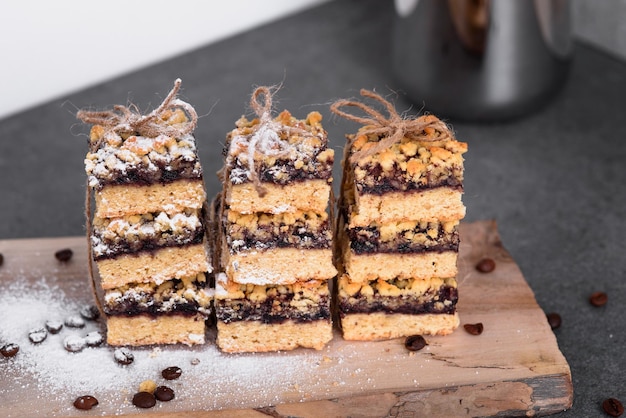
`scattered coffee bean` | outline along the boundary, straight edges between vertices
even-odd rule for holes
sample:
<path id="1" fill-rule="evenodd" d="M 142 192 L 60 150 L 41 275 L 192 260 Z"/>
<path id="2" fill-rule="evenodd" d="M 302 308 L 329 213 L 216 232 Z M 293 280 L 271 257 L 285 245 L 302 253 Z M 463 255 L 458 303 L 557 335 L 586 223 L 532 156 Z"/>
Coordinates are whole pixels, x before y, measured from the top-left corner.
<path id="1" fill-rule="evenodd" d="M 167 380 L 172 380 L 177 379 L 181 376 L 182 372 L 182 371 L 179 367 L 173 366 L 174 367 L 169 367 L 163 370 L 162 373 L 162 377 Z"/>
<path id="2" fill-rule="evenodd" d="M 86 396 L 81 396 L 76 399 L 73 404 L 77 409 L 82 410 L 91 410 L 94 406 L 98 405 L 98 401 L 95 397 L 88 395 L 84 395 Z"/>
<path id="3" fill-rule="evenodd" d="M 81 317 L 87 320 L 95 320 L 99 318 L 100 314 L 100 312 L 97 306 L 93 305 L 89 305 L 82 308 L 79 313 Z"/>
<path id="4" fill-rule="evenodd" d="M 63 345 L 66 350 L 70 352 L 78 352 L 83 350 L 86 344 L 85 339 L 77 335 L 69 335 L 63 340 Z"/>
<path id="5" fill-rule="evenodd" d="M 116 348 L 114 352 L 114 358 L 116 362 L 123 365 L 128 365 L 134 362 L 134 356 L 131 351 L 126 348 L 122 347 L 120 348 Z"/>
<path id="6" fill-rule="evenodd" d="M 45 326 L 47 330 L 50 334 L 58 334 L 61 330 L 63 326 L 63 322 L 62 322 L 58 320 L 47 320 Z"/>
<path id="7" fill-rule="evenodd" d="M 559 328 L 561 325 L 562 319 L 561 321 L 561 316 L 557 313 L 550 313 L 546 315 L 548 322 L 552 330 Z"/>
<path id="8" fill-rule="evenodd" d="M 493 272 L 491 271 L 495 270 L 496 264 L 494 260 L 490 258 L 484 258 L 477 263 L 476 268 L 479 272 L 486 273 Z"/>
<path id="9" fill-rule="evenodd" d="M 482 323 L 476 323 L 474 324 L 464 324 L 464 329 L 469 333 L 473 335 L 478 335 L 482 334 L 484 328 Z"/>
<path id="10" fill-rule="evenodd" d="M 82 328 L 85 326 L 85 322 L 83 318 L 81 316 L 77 315 L 73 315 L 65 319 L 64 323 L 67 327 L 74 328 Z"/>
<path id="11" fill-rule="evenodd" d="M 19 345 L 18 345 L 14 343 L 8 343 L 0 347 L 0 354 L 5 357 L 12 357 L 16 355 L 19 351 Z"/>
<path id="12" fill-rule="evenodd" d="M 101 333 L 97 331 L 93 331 L 85 335 L 84 340 L 86 345 L 90 347 L 95 347 L 99 346 L 103 343 L 104 339 L 103 335 Z"/>
<path id="13" fill-rule="evenodd" d="M 46 338 L 48 333 L 46 329 L 44 328 L 38 328 L 30 330 L 28 336 L 30 341 L 36 344 L 43 342 Z"/>
<path id="14" fill-rule="evenodd" d="M 4 257 L 2 253 L 0 253 L 0 266 L 2 266 L 4 262 Z"/>
<path id="15" fill-rule="evenodd" d="M 166 386 L 158 386 L 155 391 L 154 394 L 157 400 L 165 402 L 171 401 L 175 396 L 173 389 L 170 388 Z"/>
<path id="16" fill-rule="evenodd" d="M 418 351 L 422 349 L 427 345 L 428 345 L 423 336 L 419 335 L 410 335 L 412 336 L 408 336 L 405 340 L 405 347 L 410 351 Z"/>
<path id="17" fill-rule="evenodd" d="M 56 259 L 62 262 L 67 262 L 71 259 L 73 255 L 73 251 L 71 249 L 67 248 L 66 249 L 62 249 L 57 251 L 55 254 Z"/>
<path id="18" fill-rule="evenodd" d="M 595 292 L 590 296 L 589 300 L 592 305 L 598 307 L 604 306 L 607 302 L 608 300 L 608 296 L 606 293 L 602 292 Z"/>
<path id="19" fill-rule="evenodd" d="M 150 408 L 155 406 L 156 402 L 156 398 L 152 393 L 146 392 L 138 392 L 133 396 L 132 403 L 136 406 L 140 408 Z"/>
<path id="20" fill-rule="evenodd" d="M 624 411 L 624 407 L 620 401 L 614 398 L 608 398 L 603 401 L 602 406 L 605 413 L 613 417 L 618 417 L 622 415 Z"/>

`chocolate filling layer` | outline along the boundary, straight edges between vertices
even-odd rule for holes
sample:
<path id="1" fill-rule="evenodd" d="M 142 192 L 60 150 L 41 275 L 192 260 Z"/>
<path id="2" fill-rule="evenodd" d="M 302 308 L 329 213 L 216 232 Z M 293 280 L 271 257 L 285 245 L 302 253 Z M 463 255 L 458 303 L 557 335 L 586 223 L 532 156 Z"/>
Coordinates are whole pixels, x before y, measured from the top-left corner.
<path id="1" fill-rule="evenodd" d="M 452 172 L 448 172 L 444 175 L 436 175 L 431 172 L 425 173 L 424 181 L 416 182 L 405 179 L 406 174 L 396 163 L 390 171 L 383 171 L 382 167 L 378 164 L 366 167 L 368 175 L 362 180 L 356 180 L 356 186 L 359 193 L 381 195 L 389 192 L 425 190 L 440 187 L 447 187 L 455 189 L 462 190 L 463 186 L 463 167 L 454 167 Z"/>
<path id="2" fill-rule="evenodd" d="M 285 321 L 290 320 L 297 322 L 309 322 L 317 320 L 325 320 L 330 319 L 331 315 L 330 310 L 330 298 L 327 296 L 322 296 L 319 303 L 316 307 L 307 310 L 297 309 L 289 304 L 294 294 L 289 294 L 278 297 L 269 297 L 260 303 L 252 302 L 246 299 L 220 300 L 215 301 L 216 316 L 218 320 L 227 323 L 238 321 L 258 321 L 266 324 L 281 323 Z"/>
<path id="3" fill-rule="evenodd" d="M 210 310 L 210 303 L 205 306 L 201 306 L 196 300 L 190 300 L 178 295 L 165 295 L 157 300 L 153 292 L 147 292 L 136 290 L 132 290 L 123 293 L 121 297 L 116 298 L 111 302 L 104 302 L 103 309 L 106 315 L 116 315 L 135 316 L 145 314 L 153 316 L 176 314 L 187 315 L 195 315 L 199 313 L 209 316 Z M 206 283 L 194 282 L 195 290 L 203 289 L 208 286 Z M 175 286 L 180 285 L 180 280 L 174 279 Z"/>
<path id="4" fill-rule="evenodd" d="M 295 161 L 290 159 L 277 159 L 273 164 L 268 166 L 265 162 L 259 162 L 255 168 L 261 182 L 271 183 L 281 185 L 287 185 L 296 182 L 301 182 L 309 180 L 319 179 L 328 180 L 332 175 L 332 160 L 323 163 L 316 160 L 318 152 L 309 160 L 304 162 L 305 166 L 299 169 L 295 168 Z M 247 165 L 243 165 L 239 160 L 235 160 L 231 169 L 229 179 L 234 184 L 240 184 L 250 182 L 249 174 Z M 320 149 L 320 152 L 324 150 Z"/>
<path id="5" fill-rule="evenodd" d="M 260 250 L 274 248 L 285 248 L 292 247 L 306 249 L 325 249 L 330 248 L 332 239 L 332 233 L 329 227 L 329 221 L 324 221 L 320 228 L 313 230 L 304 223 L 297 223 L 289 226 L 281 225 L 259 225 L 256 231 L 248 229 L 241 228 L 234 233 L 230 230 L 228 237 L 230 249 L 233 252 L 243 251 L 251 249 L 255 249 Z"/>
<path id="6" fill-rule="evenodd" d="M 430 292 L 414 297 L 397 297 L 381 296 L 376 294 L 372 297 L 366 297 L 358 294 L 348 299 L 344 298 L 339 298 L 338 303 L 339 314 L 343 317 L 348 314 L 355 313 L 369 313 L 382 312 L 390 314 L 426 314 L 430 313 L 441 314 L 451 314 L 455 312 L 458 299 L 458 292 L 455 287 L 443 286 L 436 291 Z"/>
<path id="7" fill-rule="evenodd" d="M 130 240 L 121 239 L 114 242 L 110 240 L 104 240 L 95 230 L 92 236 L 92 242 L 98 242 L 106 246 L 106 250 L 100 255 L 94 255 L 95 260 L 111 259 L 124 254 L 137 254 L 147 252 L 154 252 L 162 248 L 171 247 L 181 247 L 202 244 L 205 233 L 203 226 L 193 231 L 186 231 L 182 234 L 173 235 L 169 234 L 159 235 L 151 239 L 128 241 Z"/>
<path id="8" fill-rule="evenodd" d="M 149 185 L 158 183 L 167 184 L 182 179 L 202 180 L 202 171 L 197 160 L 190 161 L 182 158 L 177 158 L 166 162 L 164 161 L 151 161 L 152 168 L 144 166 L 126 167 L 122 170 L 113 170 L 109 178 L 104 178 L 100 179 L 99 187 L 101 188 L 106 185 Z"/>
<path id="9" fill-rule="evenodd" d="M 376 227 L 355 227 L 347 230 L 351 250 L 356 254 L 391 253 L 399 253 L 403 254 L 410 253 L 436 252 L 453 251 L 458 252 L 459 244 L 459 236 L 456 230 L 452 233 L 445 233 L 441 227 L 440 227 L 436 238 L 429 238 L 426 231 L 417 227 L 412 230 L 401 231 L 392 241 L 381 241 L 381 237 L 380 230 Z M 411 235 L 419 234 L 428 238 L 427 240 L 418 242 L 411 239 Z"/>

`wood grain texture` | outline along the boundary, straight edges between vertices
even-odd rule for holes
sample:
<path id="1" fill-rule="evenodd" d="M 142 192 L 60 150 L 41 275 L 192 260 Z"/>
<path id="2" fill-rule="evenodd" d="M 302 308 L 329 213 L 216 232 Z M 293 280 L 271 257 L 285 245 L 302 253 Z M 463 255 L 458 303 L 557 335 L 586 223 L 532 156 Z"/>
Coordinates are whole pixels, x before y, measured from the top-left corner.
<path id="1" fill-rule="evenodd" d="M 205 375 L 195 376 L 201 381 L 181 388 L 176 400 L 153 410 L 141 411 L 130 405 L 120 388 L 99 395 L 105 400 L 91 412 L 95 415 L 129 415 L 140 413 L 163 417 L 288 417 L 345 417 L 528 416 L 548 415 L 571 407 L 573 392 L 569 366 L 558 348 L 555 337 L 518 267 L 501 243 L 495 221 L 461 223 L 461 244 L 459 262 L 459 309 L 461 324 L 483 322 L 485 331 L 477 337 L 460 328 L 448 337 L 427 337 L 428 346 L 420 352 L 407 352 L 401 339 L 376 342 L 347 342 L 336 331 L 334 340 L 322 351 L 303 350 L 255 355 L 230 355 L 219 352 L 214 345 L 214 332 L 208 332 L 209 344 L 191 349 L 204 363 L 215 362 L 215 368 Z M 20 280 L 36 281 L 43 277 L 63 289 L 67 297 L 91 301 L 91 291 L 87 281 L 86 240 L 82 237 L 0 241 L 0 253 L 4 253 L 4 265 L 0 267 L 0 286 L 19 276 Z M 31 396 L 36 382 L 22 389 L 11 387 L 13 381 L 37 380 L 4 366 L 0 371 L 0 395 L 3 411 L 10 416 L 39 416 L 23 402 Z M 83 416 L 87 413 L 71 409 L 72 393 L 67 398 L 39 399 L 42 415 Z M 480 273 L 473 267 L 483 256 L 495 259 L 496 269 L 490 273 Z M 69 263 L 59 263 L 53 253 L 60 248 L 73 248 L 74 256 Z M 235 363 L 252 359 L 253 368 L 241 369 Z M 161 351 L 164 356 L 182 348 L 165 346 Z"/>

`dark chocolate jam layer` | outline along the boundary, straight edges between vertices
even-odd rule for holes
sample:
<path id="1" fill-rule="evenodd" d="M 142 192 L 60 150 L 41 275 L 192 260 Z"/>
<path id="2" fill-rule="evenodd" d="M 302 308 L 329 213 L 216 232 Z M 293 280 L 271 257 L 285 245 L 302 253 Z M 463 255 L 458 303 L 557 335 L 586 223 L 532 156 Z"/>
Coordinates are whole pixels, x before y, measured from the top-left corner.
<path id="1" fill-rule="evenodd" d="M 223 322 L 228 323 L 236 321 L 258 321 L 266 324 L 281 323 L 288 320 L 296 322 L 309 322 L 319 320 L 327 320 L 331 317 L 329 297 L 321 297 L 319 304 L 314 309 L 304 310 L 295 308 L 289 305 L 289 302 L 294 295 L 287 295 L 275 298 L 268 297 L 264 302 L 260 303 L 252 302 L 246 299 L 224 300 L 216 300 L 215 310 L 217 319 Z"/>
<path id="2" fill-rule="evenodd" d="M 281 185 L 287 185 L 296 182 L 319 179 L 328 180 L 332 175 L 332 171 L 333 161 L 319 162 L 316 158 L 318 153 L 324 150 L 320 149 L 310 160 L 305 160 L 302 168 L 295 168 L 295 161 L 290 159 L 277 159 L 274 164 L 269 166 L 264 163 L 259 163 L 255 168 L 261 182 L 270 183 Z M 242 164 L 240 160 L 235 160 L 230 172 L 230 181 L 234 184 L 240 184 L 250 182 L 249 174 L 247 165 Z"/>
<path id="3" fill-rule="evenodd" d="M 381 241 L 380 230 L 376 227 L 361 227 L 351 228 L 347 230 L 351 250 L 356 254 L 391 253 L 399 253 L 403 254 L 412 253 L 458 251 L 459 247 L 459 235 L 457 230 L 450 234 L 444 232 L 442 227 L 439 228 L 437 237 L 433 238 L 429 237 L 426 230 L 420 229 L 418 226 L 412 230 L 407 230 L 401 231 L 392 241 Z M 415 234 L 419 234 L 428 238 L 422 242 L 416 242 L 410 238 Z"/>
<path id="4" fill-rule="evenodd" d="M 167 314 L 195 315 L 201 313 L 207 316 L 210 312 L 210 305 L 202 306 L 197 301 L 186 299 L 175 292 L 181 285 L 181 281 L 177 279 L 173 279 L 173 292 L 169 292 L 165 294 L 159 294 L 133 289 L 127 290 L 119 297 L 104 303 L 103 308 L 104 312 L 108 315 L 116 315 L 135 316 L 145 314 L 155 316 Z M 195 290 L 199 290 L 208 286 L 206 283 L 194 282 Z"/>
<path id="5" fill-rule="evenodd" d="M 371 298 L 365 297 L 358 294 L 349 299 L 339 298 L 338 303 L 339 312 L 341 316 L 353 313 L 369 313 L 382 312 L 392 314 L 451 314 L 455 312 L 458 299 L 458 292 L 456 288 L 448 286 L 443 286 L 437 291 L 431 292 L 415 297 L 395 297 L 381 296 L 376 294 Z"/>
<path id="6" fill-rule="evenodd" d="M 380 195 L 390 192 L 400 192 L 426 190 L 441 187 L 448 187 L 454 189 L 462 190 L 463 186 L 463 167 L 455 167 L 451 172 L 444 175 L 436 176 L 429 172 L 427 173 L 423 182 L 417 183 L 404 178 L 405 174 L 396 163 L 390 171 L 383 171 L 382 167 L 377 164 L 366 167 L 368 174 L 363 180 L 356 181 L 356 186 L 359 193 Z"/>
<path id="7" fill-rule="evenodd" d="M 181 179 L 198 180 L 203 180 L 203 173 L 200 165 L 197 160 L 190 160 L 182 158 L 176 158 L 169 161 L 152 161 L 149 166 L 142 165 L 125 167 L 124 170 L 113 170 L 108 178 L 102 178 L 98 180 L 100 189 L 106 185 L 138 185 L 142 186 L 156 184 L 167 184 Z"/>
<path id="8" fill-rule="evenodd" d="M 236 226 L 229 228 L 229 245 L 232 252 L 236 252 L 254 249 L 261 250 L 275 248 L 325 249 L 331 248 L 332 239 L 332 232 L 329 226 L 329 222 L 325 220 L 320 227 L 313 230 L 303 222 L 297 222 L 292 225 L 277 224 L 263 225 L 259 225 L 256 230 L 253 230 Z"/>
<path id="9" fill-rule="evenodd" d="M 92 235 L 92 244 L 105 246 L 107 248 L 99 255 L 94 253 L 94 260 L 110 259 L 127 254 L 132 254 L 136 255 L 147 252 L 155 252 L 160 249 L 170 247 L 181 247 L 202 244 L 205 235 L 205 231 L 203 227 L 199 228 L 191 231 L 187 230 L 182 234 L 173 235 L 167 234 L 156 236 L 152 239 L 138 240 L 132 241 L 121 239 L 115 241 L 103 239 L 95 230 Z"/>

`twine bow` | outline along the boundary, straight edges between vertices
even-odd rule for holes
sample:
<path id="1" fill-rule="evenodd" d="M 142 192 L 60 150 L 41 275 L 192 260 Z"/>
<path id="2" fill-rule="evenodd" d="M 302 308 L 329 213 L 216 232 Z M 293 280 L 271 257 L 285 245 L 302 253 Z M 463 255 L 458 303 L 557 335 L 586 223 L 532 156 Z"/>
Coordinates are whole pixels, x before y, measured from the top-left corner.
<path id="1" fill-rule="evenodd" d="M 78 111 L 76 117 L 85 123 L 103 126 L 108 134 L 135 133 L 148 138 L 155 138 L 161 135 L 179 138 L 191 133 L 195 129 L 198 117 L 194 107 L 176 97 L 182 83 L 181 79 L 176 79 L 173 88 L 158 108 L 146 115 L 141 115 L 134 104 L 129 107 L 118 105 L 114 105 L 113 110 L 99 111 L 90 111 L 82 110 Z M 179 108 L 187 114 L 189 121 L 175 125 L 164 125 L 160 120 L 166 111 L 172 111 Z M 98 149 L 103 139 L 92 143 L 92 150 Z"/>
<path id="2" fill-rule="evenodd" d="M 446 124 L 434 116 L 426 115 L 413 119 L 405 119 L 398 114 L 394 106 L 377 93 L 364 89 L 360 89 L 361 96 L 375 100 L 384 105 L 390 117 L 385 116 L 371 107 L 361 102 L 343 99 L 334 102 L 331 106 L 331 111 L 336 114 L 349 120 L 366 125 L 359 131 L 364 135 L 379 135 L 382 139 L 369 148 L 360 150 L 349 156 L 350 163 L 355 163 L 362 159 L 380 152 L 399 142 L 407 135 L 425 142 L 446 141 L 454 138 L 452 133 Z M 351 114 L 340 109 L 343 107 L 357 107 L 371 117 L 363 117 Z M 439 134 L 432 136 L 427 133 L 432 129 Z"/>
<path id="3" fill-rule="evenodd" d="M 288 142 L 280 139 L 280 133 L 286 132 L 288 134 L 294 133 L 305 136 L 314 136 L 310 132 L 294 127 L 284 125 L 274 120 L 272 116 L 272 101 L 273 93 L 271 87 L 262 86 L 255 89 L 251 96 L 250 102 L 250 106 L 259 118 L 259 123 L 252 127 L 253 131 L 246 135 L 239 135 L 232 138 L 231 144 L 231 148 L 235 148 L 239 146 L 247 148 L 246 157 L 248 165 L 249 177 L 254 185 L 255 189 L 260 197 L 264 197 L 267 191 L 261 183 L 259 176 L 255 167 L 255 160 L 254 158 L 256 151 L 268 157 L 283 157 L 288 155 L 293 152 L 297 152 L 297 148 Z M 232 162 L 232 158 L 226 162 L 230 165 Z"/>

